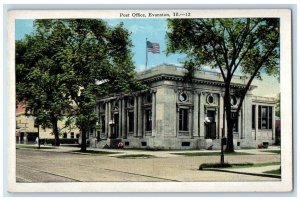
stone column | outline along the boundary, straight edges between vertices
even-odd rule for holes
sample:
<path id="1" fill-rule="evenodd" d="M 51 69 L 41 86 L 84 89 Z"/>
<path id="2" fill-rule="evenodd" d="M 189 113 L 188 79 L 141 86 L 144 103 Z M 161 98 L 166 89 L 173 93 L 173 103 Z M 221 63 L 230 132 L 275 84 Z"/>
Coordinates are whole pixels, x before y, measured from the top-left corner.
<path id="1" fill-rule="evenodd" d="M 245 132 L 245 126 L 244 122 L 245 116 L 243 110 L 244 112 L 244 105 L 243 103 L 242 108 L 240 111 L 240 115 L 239 120 L 240 124 L 238 128 L 240 140 L 241 139 L 245 138 L 243 137 Z"/>
<path id="2" fill-rule="evenodd" d="M 119 103 L 118 108 L 119 117 L 118 122 L 118 136 L 116 137 L 121 138 L 122 136 L 122 117 L 123 119 L 122 114 L 123 116 L 122 111 L 122 101 L 120 100 L 118 100 L 118 105 Z"/>
<path id="3" fill-rule="evenodd" d="M 109 117 L 108 112 L 108 102 L 105 102 L 105 134 L 108 138 L 109 123 L 109 118 L 108 115 Z"/>
<path id="4" fill-rule="evenodd" d="M 127 117 L 126 119 L 127 115 L 125 108 L 125 100 L 123 97 L 121 107 L 122 108 L 121 111 L 122 120 L 121 118 L 121 124 L 122 130 L 121 128 L 122 136 L 125 140 L 127 137 L 127 122 L 126 124 Z"/>
<path id="5" fill-rule="evenodd" d="M 138 97 L 136 96 L 134 96 L 134 134 L 132 135 L 137 136 L 138 136 Z"/>
<path id="6" fill-rule="evenodd" d="M 224 98 L 223 93 L 220 93 L 219 106 L 219 136 L 221 139 L 224 131 L 224 135 L 225 133 L 224 118 L 225 117 L 224 112 Z"/>
<path id="7" fill-rule="evenodd" d="M 192 106 L 189 106 L 188 111 L 188 129 L 189 135 L 192 139 L 193 137 L 193 124 L 194 126 L 193 117 L 193 110 Z M 177 121 L 179 122 L 179 117 Z"/>
<path id="8" fill-rule="evenodd" d="M 153 92 L 152 95 L 152 136 L 155 136 L 156 132 L 156 92 Z"/>
<path id="9" fill-rule="evenodd" d="M 142 103 L 142 97 L 141 95 L 137 97 L 138 99 L 138 111 L 137 115 L 138 119 L 138 123 L 137 121 L 138 125 L 137 136 L 142 137 L 143 135 L 143 118 Z"/>
<path id="10" fill-rule="evenodd" d="M 111 102 L 108 102 L 108 138 L 110 138 L 112 134 L 112 132 L 111 125 L 109 123 L 112 119 L 111 114 L 112 116 L 111 108 L 112 104 L 111 106 Z"/>
<path id="11" fill-rule="evenodd" d="M 193 137 L 199 137 L 199 129 L 198 131 L 199 125 L 199 95 L 197 91 L 194 94 L 194 99 L 193 103 L 194 101 L 193 114 L 194 118 L 190 120 L 194 121 L 193 122 L 193 131 L 192 133 Z"/>
<path id="12" fill-rule="evenodd" d="M 275 108 L 276 107 L 272 106 L 272 140 L 276 139 L 275 138 L 275 130 L 276 132 L 275 128 L 276 130 L 275 125 Z"/>
<path id="13" fill-rule="evenodd" d="M 242 121 L 241 130 L 241 139 L 245 139 L 247 138 L 246 134 L 250 131 L 250 136 L 252 136 L 252 111 L 252 107 L 249 100 L 249 96 L 246 96 L 243 103 L 241 111 L 241 123 Z M 247 119 L 251 120 L 251 125 L 249 128 L 249 124 L 247 124 L 246 119 Z M 249 113 L 245 112 L 249 110 Z M 249 106 L 250 104 L 250 108 Z"/>
<path id="14" fill-rule="evenodd" d="M 258 109 L 258 105 L 256 103 L 255 106 L 255 141 L 257 139 L 258 129 L 258 118 L 259 116 L 258 111 L 259 113 Z"/>
<path id="15" fill-rule="evenodd" d="M 204 95 L 202 91 L 199 95 L 199 106 L 200 110 L 198 111 L 200 111 L 199 118 L 199 137 L 203 139 L 205 138 L 205 134 L 204 121 L 205 113 L 204 102 L 206 101 L 202 99 L 204 99 Z"/>

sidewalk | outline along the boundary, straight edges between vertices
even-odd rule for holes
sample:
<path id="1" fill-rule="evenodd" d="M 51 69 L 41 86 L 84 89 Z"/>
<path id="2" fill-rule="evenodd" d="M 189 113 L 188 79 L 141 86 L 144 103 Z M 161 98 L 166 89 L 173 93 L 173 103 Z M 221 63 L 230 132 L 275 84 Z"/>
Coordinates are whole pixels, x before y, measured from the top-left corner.
<path id="1" fill-rule="evenodd" d="M 280 168 L 280 165 L 272 165 L 268 166 L 260 167 L 242 168 L 208 168 L 203 170 L 212 171 L 225 172 L 239 174 L 249 175 L 266 177 L 279 178 L 281 178 L 281 175 L 264 173 L 264 172 L 274 170 L 276 170 Z"/>
<path id="2" fill-rule="evenodd" d="M 80 147 L 68 146 L 63 145 L 58 147 L 48 146 L 41 145 L 41 149 L 37 149 L 37 145 L 26 145 L 23 149 L 31 150 L 39 152 L 51 152 L 87 155 L 91 156 L 86 159 L 99 160 L 114 161 L 117 156 L 136 155 L 150 155 L 154 157 L 156 161 L 160 161 L 160 165 L 167 161 L 173 171 L 182 170 L 182 160 L 190 168 L 196 172 L 200 164 L 207 163 L 217 163 L 220 151 L 221 150 L 166 150 L 162 151 L 140 150 L 116 149 L 87 148 L 87 151 L 92 151 L 99 152 L 99 154 L 95 153 L 80 153 Z M 203 171 L 198 171 L 199 175 L 205 176 L 218 174 L 222 172 L 237 178 L 248 176 L 265 177 L 276 179 L 280 179 L 281 175 L 263 173 L 267 171 L 280 169 L 280 165 L 270 164 L 269 166 L 236 168 L 207 168 Z M 261 161 L 268 161 L 263 158 L 269 159 L 273 155 L 280 158 L 280 155 L 278 155 L 279 147 L 269 147 L 269 149 L 248 149 L 236 150 L 236 152 L 248 153 L 251 159 L 253 164 L 260 163 L 265 163 Z M 227 155 L 231 158 L 231 163 L 248 163 L 246 155 Z M 132 164 L 138 163 L 139 157 L 137 157 L 138 160 L 124 160 L 121 164 L 127 164 L 123 166 L 126 168 Z M 153 165 L 153 161 L 151 159 L 143 160 L 143 164 L 149 164 Z M 179 155 L 173 153 L 196 153 L 193 156 Z M 200 156 L 203 153 L 218 153 L 215 155 L 205 155 L 205 157 Z M 276 151 L 275 153 L 271 152 L 263 152 L 267 150 L 270 151 Z M 109 154 L 105 153 L 101 154 L 101 152 L 109 152 Z M 195 175 L 195 172 L 191 173 Z M 241 159 L 237 158 L 240 156 Z M 142 159 L 142 156 L 139 158 Z"/>
<path id="3" fill-rule="evenodd" d="M 111 152 L 113 156 L 129 155 L 136 154 L 140 154 L 151 155 L 155 157 L 177 157 L 181 156 L 172 153 L 220 153 L 220 150 L 203 150 L 205 149 L 197 150 L 160 150 L 156 151 L 150 150 L 135 149 L 137 150 L 131 149 L 111 149 L 91 148 L 87 147 L 87 150 L 103 152 Z M 72 146 L 64 145 L 57 147 L 40 145 L 41 149 L 35 149 L 40 151 L 55 152 L 60 152 L 78 154 L 92 154 L 93 156 L 93 153 L 82 153 L 78 151 L 80 151 L 80 147 L 76 147 Z M 237 152 L 250 154 L 257 155 L 271 155 L 275 153 L 267 151 L 279 151 L 280 149 L 281 148 L 275 146 L 271 146 L 267 149 L 244 149 L 234 150 Z M 27 146 L 38 147 L 36 146 L 38 145 L 35 144 L 31 145 L 25 145 Z M 43 149 L 43 148 L 47 148 L 48 149 Z M 225 155 L 226 157 L 226 152 Z"/>

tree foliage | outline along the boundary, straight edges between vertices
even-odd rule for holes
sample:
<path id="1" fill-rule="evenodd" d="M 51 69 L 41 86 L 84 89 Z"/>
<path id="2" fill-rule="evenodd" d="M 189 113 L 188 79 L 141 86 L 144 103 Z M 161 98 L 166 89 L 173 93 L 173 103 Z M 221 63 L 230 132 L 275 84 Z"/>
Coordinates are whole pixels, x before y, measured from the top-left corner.
<path id="1" fill-rule="evenodd" d="M 47 38 L 53 37 L 58 40 L 51 42 L 48 39 L 43 41 L 54 54 L 46 63 L 48 64 L 55 63 L 59 69 L 53 80 L 62 81 L 52 87 L 60 89 L 57 101 L 63 102 L 67 101 L 67 105 L 64 109 L 69 110 L 65 113 L 74 118 L 76 124 L 81 131 L 82 141 L 81 151 L 86 151 L 86 136 L 91 128 L 95 126 L 97 120 L 97 116 L 95 112 L 97 94 L 106 95 L 110 93 L 126 92 L 141 88 L 141 86 L 135 78 L 135 73 L 132 61 L 131 44 L 129 37 L 129 32 L 120 24 L 114 27 L 108 26 L 103 20 L 83 19 L 58 19 L 54 20 L 35 20 L 36 35 L 42 35 Z M 45 83 L 45 87 L 49 87 L 49 83 Z M 42 48 L 46 45 L 41 44 Z M 49 65 L 44 68 L 48 69 Z M 40 61 L 39 56 L 38 59 L 34 59 Z M 37 108 L 45 108 L 37 106 Z M 43 57 L 43 52 L 40 56 Z"/>
<path id="2" fill-rule="evenodd" d="M 44 127 L 50 127 L 53 129 L 53 133 L 55 137 L 55 145 L 59 146 L 59 132 L 57 124 L 59 120 L 62 120 L 64 115 L 70 107 L 70 101 L 68 97 L 66 85 L 65 86 L 63 76 L 64 71 L 61 66 L 61 52 L 65 47 L 65 42 L 61 36 L 57 33 L 51 34 L 47 34 L 37 28 L 37 32 L 32 35 L 27 35 L 24 40 L 16 41 L 16 97 L 18 102 L 24 101 L 26 104 L 26 113 L 36 117 L 36 123 Z"/>
<path id="3" fill-rule="evenodd" d="M 249 89 L 254 78 L 261 78 L 261 73 L 265 73 L 269 75 L 278 75 L 279 69 L 279 19 L 275 18 L 218 18 L 214 19 L 168 19 L 167 46 L 167 53 L 183 53 L 187 55 L 187 60 L 183 63 L 189 74 L 192 78 L 194 72 L 204 67 L 210 67 L 219 71 L 222 75 L 225 87 L 224 104 L 226 108 L 227 130 L 227 135 L 228 139 L 227 148 L 228 152 L 234 151 L 233 142 L 233 123 L 237 117 L 232 117 L 231 112 L 230 96 L 235 95 L 241 99 L 236 112 L 239 113 L 244 99 Z M 232 77 L 238 73 L 243 73 L 249 78 L 247 83 L 243 89 L 235 92 L 232 87 Z"/>

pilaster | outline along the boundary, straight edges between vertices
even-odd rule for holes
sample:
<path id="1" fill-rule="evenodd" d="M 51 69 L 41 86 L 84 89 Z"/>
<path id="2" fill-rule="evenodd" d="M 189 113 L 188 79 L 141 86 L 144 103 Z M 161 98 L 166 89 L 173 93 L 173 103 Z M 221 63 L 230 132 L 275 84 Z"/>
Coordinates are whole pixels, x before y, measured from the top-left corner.
<path id="1" fill-rule="evenodd" d="M 116 137 L 121 138 L 122 136 L 122 119 L 124 114 L 122 112 L 122 105 L 123 107 L 121 99 L 119 100 L 118 101 L 118 105 L 119 103 L 118 108 L 119 117 L 118 115 L 119 119 L 118 120 L 118 136 Z"/>
<path id="2" fill-rule="evenodd" d="M 110 123 L 112 119 L 112 113 L 111 109 L 112 105 L 111 102 L 108 102 L 108 138 L 111 138 L 112 133 L 112 129 Z"/>
<path id="3" fill-rule="evenodd" d="M 125 99 L 124 98 L 120 101 L 122 102 L 121 107 L 121 117 L 122 115 L 121 122 L 121 128 L 122 126 L 121 133 L 122 136 L 125 140 L 127 137 L 127 125 L 126 120 L 127 114 L 125 108 L 126 107 L 125 103 Z"/>
<path id="4" fill-rule="evenodd" d="M 152 136 L 155 136 L 156 134 L 156 91 L 152 93 Z"/>
<path id="5" fill-rule="evenodd" d="M 257 113 L 259 113 L 258 109 L 258 105 L 256 103 L 255 106 L 255 141 L 257 139 L 258 129 L 258 118 L 259 114 Z"/>
<path id="6" fill-rule="evenodd" d="M 134 96 L 134 134 L 132 135 L 137 136 L 138 136 L 138 97 L 136 96 Z"/>
<path id="7" fill-rule="evenodd" d="M 137 136 L 142 137 L 143 135 L 143 118 L 142 103 L 142 96 L 139 95 L 137 98 L 138 104 L 137 121 L 138 127 L 137 132 Z"/>
<path id="8" fill-rule="evenodd" d="M 193 130 L 192 135 L 195 137 L 199 137 L 199 95 L 197 91 L 192 95 L 194 95 L 194 99 L 193 103 L 194 107 L 193 114 L 193 119 L 190 120 L 194 122 L 193 126 Z"/>

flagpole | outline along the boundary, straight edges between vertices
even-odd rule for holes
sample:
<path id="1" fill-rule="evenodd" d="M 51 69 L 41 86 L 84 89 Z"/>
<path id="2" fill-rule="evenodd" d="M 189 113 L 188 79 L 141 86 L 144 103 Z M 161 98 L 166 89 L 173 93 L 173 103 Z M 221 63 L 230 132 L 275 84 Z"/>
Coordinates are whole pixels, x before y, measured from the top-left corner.
<path id="1" fill-rule="evenodd" d="M 146 62 L 145 69 L 147 69 L 148 57 L 147 43 L 147 37 L 146 40 Z"/>

